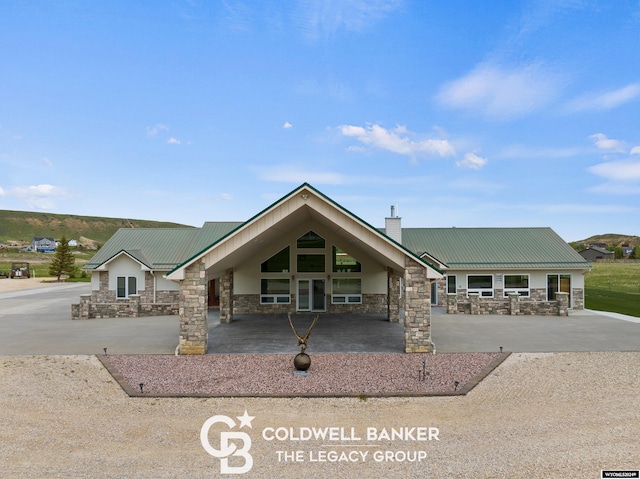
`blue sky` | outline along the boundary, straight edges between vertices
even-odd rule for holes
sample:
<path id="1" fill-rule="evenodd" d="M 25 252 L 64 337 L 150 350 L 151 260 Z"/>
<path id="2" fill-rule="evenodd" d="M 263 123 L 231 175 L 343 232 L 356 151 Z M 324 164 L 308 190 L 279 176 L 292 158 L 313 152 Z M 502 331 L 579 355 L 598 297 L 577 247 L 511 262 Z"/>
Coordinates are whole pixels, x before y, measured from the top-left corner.
<path id="1" fill-rule="evenodd" d="M 387 0 L 214 1 L 178 0 L 159 2 L 76 0 L 37 1 L 0 1 L 0 209 L 160 220 L 200 226 L 204 221 L 245 220 L 306 181 L 376 227 L 383 225 L 393 203 L 406 227 L 550 226 L 569 242 L 602 233 L 640 234 L 640 0 L 472 1 Z"/>

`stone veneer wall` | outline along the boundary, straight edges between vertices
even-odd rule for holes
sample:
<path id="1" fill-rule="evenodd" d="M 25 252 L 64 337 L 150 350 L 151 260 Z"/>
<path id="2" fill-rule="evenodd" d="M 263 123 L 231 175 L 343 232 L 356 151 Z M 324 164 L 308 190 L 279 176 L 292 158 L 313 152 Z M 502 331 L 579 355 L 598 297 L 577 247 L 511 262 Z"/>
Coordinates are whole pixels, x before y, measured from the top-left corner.
<path id="1" fill-rule="evenodd" d="M 400 276 L 394 273 L 390 268 L 388 271 L 388 302 L 387 317 L 390 322 L 397 323 L 400 321 L 400 310 L 401 306 L 400 302 Z"/>
<path id="2" fill-rule="evenodd" d="M 480 298 L 477 294 L 471 294 L 466 298 L 466 291 L 455 294 L 447 294 L 447 314 L 462 314 L 481 315 L 485 314 L 500 315 L 524 315 L 547 316 L 568 316 L 568 293 L 556 293 L 556 301 L 546 301 L 546 289 L 532 290 L 531 297 L 525 298 L 513 293 L 506 299 L 493 298 L 489 299 Z M 545 298 L 536 300 L 535 298 Z"/>
<path id="3" fill-rule="evenodd" d="M 142 303 L 140 295 L 130 295 L 128 299 L 112 303 L 96 303 L 93 301 L 92 294 L 88 294 L 80 296 L 80 303 L 72 305 L 72 320 L 85 319 L 118 318 L 127 317 L 142 317 L 172 315 L 177 315 L 179 309 L 177 300 L 169 303 Z"/>
<path id="4" fill-rule="evenodd" d="M 184 272 L 185 276 L 180 285 L 180 306 L 179 310 L 180 320 L 179 346 L 178 352 L 185 355 L 196 354 L 206 354 L 208 345 L 207 314 L 207 283 L 204 259 L 200 259 L 187 267 Z"/>
<path id="5" fill-rule="evenodd" d="M 404 305 L 405 313 L 404 322 L 405 352 L 409 353 L 432 352 L 430 324 L 431 314 L 431 306 L 430 302 L 431 286 L 429 281 L 426 276 L 426 268 L 409 257 L 405 257 L 405 275 L 404 279 L 405 291 L 405 298 Z"/>

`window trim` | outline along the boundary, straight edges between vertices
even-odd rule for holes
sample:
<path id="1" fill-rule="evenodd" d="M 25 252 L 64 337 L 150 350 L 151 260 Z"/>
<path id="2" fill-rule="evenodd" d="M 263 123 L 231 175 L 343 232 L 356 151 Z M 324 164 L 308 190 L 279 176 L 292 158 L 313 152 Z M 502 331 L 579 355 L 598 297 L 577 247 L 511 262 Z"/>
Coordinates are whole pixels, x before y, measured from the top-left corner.
<path id="1" fill-rule="evenodd" d="M 467 279 L 466 283 L 467 289 L 467 297 L 469 297 L 469 294 L 478 294 L 482 298 L 494 298 L 494 287 L 495 283 L 493 274 L 467 274 Z M 491 288 L 469 288 L 469 277 L 491 277 Z"/>
<path id="2" fill-rule="evenodd" d="M 116 300 L 124 300 L 128 299 L 130 295 L 138 293 L 137 288 L 137 284 L 138 280 L 137 276 L 116 276 Z M 132 284 L 131 285 L 133 279 L 134 292 L 130 291 Z M 124 282 L 122 287 L 120 286 L 120 282 L 121 278 Z M 121 289 L 124 293 L 124 295 L 120 295 Z"/>
<path id="3" fill-rule="evenodd" d="M 360 291 L 362 291 L 362 277 L 352 278 L 350 277 L 346 278 L 340 277 L 338 278 L 332 278 L 331 283 L 331 304 L 362 304 L 362 292 L 358 293 L 338 293 L 334 294 L 335 286 L 334 288 L 335 281 L 344 280 L 360 280 Z"/>
<path id="4" fill-rule="evenodd" d="M 503 283 L 504 287 L 503 292 L 503 297 L 508 298 L 510 293 L 518 293 L 522 297 L 530 297 L 530 274 L 503 274 Z M 507 288 L 506 283 L 506 276 L 520 276 L 527 277 L 527 288 Z"/>
<path id="5" fill-rule="evenodd" d="M 260 305 L 291 304 L 291 282 L 289 278 L 275 277 L 267 278 L 269 277 L 261 277 L 260 280 Z M 262 294 L 262 282 L 265 281 L 274 280 L 287 281 L 289 288 L 289 294 L 280 293 L 270 294 Z"/>
<path id="6" fill-rule="evenodd" d="M 457 294 L 457 275 L 453 274 L 455 275 L 446 275 L 446 282 L 447 294 Z M 450 291 L 450 286 L 449 281 L 450 279 L 454 279 L 453 280 L 454 291 Z"/>

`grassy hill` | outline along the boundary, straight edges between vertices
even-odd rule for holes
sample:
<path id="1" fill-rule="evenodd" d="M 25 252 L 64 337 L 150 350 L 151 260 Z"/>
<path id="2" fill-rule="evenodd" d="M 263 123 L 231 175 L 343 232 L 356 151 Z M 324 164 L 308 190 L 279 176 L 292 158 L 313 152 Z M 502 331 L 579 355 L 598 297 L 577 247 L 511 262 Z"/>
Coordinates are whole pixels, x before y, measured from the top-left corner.
<path id="1" fill-rule="evenodd" d="M 619 246 L 623 244 L 628 244 L 634 246 L 640 245 L 640 237 L 638 236 L 618 234 L 609 233 L 609 234 L 596 235 L 580 241 L 574 242 L 581 244 L 606 243 L 610 246 Z"/>
<path id="2" fill-rule="evenodd" d="M 28 212 L 4 210 L 0 210 L 0 241 L 5 243 L 30 244 L 32 237 L 39 236 L 59 239 L 64 235 L 68 239 L 74 239 L 87 244 L 96 243 L 103 245 L 119 228 L 164 228 L 185 227 L 189 226 L 174 223 L 120 218 L 111 218 Z"/>

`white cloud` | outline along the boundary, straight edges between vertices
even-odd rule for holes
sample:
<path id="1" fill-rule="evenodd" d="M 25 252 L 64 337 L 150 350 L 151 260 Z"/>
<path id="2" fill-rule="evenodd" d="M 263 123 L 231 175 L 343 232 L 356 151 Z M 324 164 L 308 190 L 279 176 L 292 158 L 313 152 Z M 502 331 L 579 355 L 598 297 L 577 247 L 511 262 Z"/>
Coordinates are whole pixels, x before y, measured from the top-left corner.
<path id="1" fill-rule="evenodd" d="M 599 149 L 608 151 L 617 152 L 623 152 L 624 150 L 622 141 L 613 139 L 609 139 L 607 136 L 602 133 L 597 133 L 589 136 L 589 137 Z"/>
<path id="2" fill-rule="evenodd" d="M 53 163 L 49 158 L 45 157 L 42 160 L 42 161 L 45 165 L 49 167 L 53 167 Z"/>
<path id="3" fill-rule="evenodd" d="M 595 110 L 607 110 L 612 109 L 634 100 L 640 96 L 640 83 L 633 83 L 618 89 L 606 92 L 594 93 L 589 93 L 578 98 L 569 104 L 569 109 L 574 111 Z"/>
<path id="4" fill-rule="evenodd" d="M 351 137 L 356 139 L 365 146 L 385 150 L 414 158 L 420 156 L 438 155 L 442 157 L 455 155 L 455 151 L 449 140 L 439 139 L 412 140 L 410 137 L 415 135 L 402 126 L 398 126 L 392 130 L 388 130 L 376 124 L 365 127 L 350 125 L 344 125 L 339 127 L 341 132 L 344 136 Z"/>
<path id="5" fill-rule="evenodd" d="M 542 158 L 546 158 L 550 159 L 559 158 L 567 158 L 579 155 L 583 152 L 584 148 L 570 147 L 544 147 L 540 148 L 534 147 L 529 147 L 521 145 L 513 145 L 505 147 L 505 148 L 496 155 L 501 158 L 521 159 Z"/>
<path id="6" fill-rule="evenodd" d="M 146 128 L 148 137 L 152 137 L 156 136 L 162 131 L 168 131 L 169 129 L 170 128 L 166 125 L 162 124 L 156 124 L 155 126 L 149 127 Z"/>
<path id="7" fill-rule="evenodd" d="M 50 209 L 55 208 L 56 205 L 54 199 L 68 196 L 67 192 L 63 189 L 49 184 L 42 184 L 40 185 L 36 185 L 24 187 L 16 187 L 6 191 L 4 194 L 7 196 L 13 196 L 25 200 L 29 207 L 40 209 Z"/>
<path id="8" fill-rule="evenodd" d="M 457 161 L 456 166 L 463 168 L 478 170 L 482 168 L 487 164 L 488 160 L 477 155 L 473 153 L 465 153 L 463 160 Z"/>
<path id="9" fill-rule="evenodd" d="M 589 167 L 587 171 L 610 180 L 617 181 L 627 182 L 640 180 L 640 161 L 629 159 L 624 159 L 626 160 L 613 161 L 602 163 Z"/>
<path id="10" fill-rule="evenodd" d="M 362 32 L 378 23 L 402 6 L 404 0 L 303 0 L 298 3 L 298 7 L 294 15 L 294 20 L 309 38 L 313 40 L 328 38 L 334 35 L 340 30 Z"/>
<path id="11" fill-rule="evenodd" d="M 231 194 L 225 193 L 221 193 L 219 196 L 220 199 L 226 201 L 231 201 L 233 200 L 233 196 Z"/>
<path id="12" fill-rule="evenodd" d="M 0 189 L 0 196 L 5 196 L 5 194 L 6 194 L 4 189 L 1 186 Z"/>
<path id="13" fill-rule="evenodd" d="M 636 146 L 632 148 L 630 152 L 631 155 L 640 154 L 640 146 Z"/>
<path id="14" fill-rule="evenodd" d="M 521 117 L 545 106 L 557 95 L 563 84 L 559 76 L 546 69 L 540 64 L 532 64 L 517 68 L 506 68 L 485 63 L 478 66 L 467 75 L 444 85 L 440 90 L 437 96 L 437 100 L 446 107 L 472 111 L 487 117 L 497 119 L 507 119 Z"/>
<path id="15" fill-rule="evenodd" d="M 292 128 L 293 125 L 289 122 L 287 121 L 283 124 L 283 128 L 285 129 L 289 129 Z"/>
<path id="16" fill-rule="evenodd" d="M 174 144 L 178 145 L 182 143 L 181 142 L 180 140 L 173 137 L 172 137 L 167 140 L 168 145 L 169 144 Z"/>

